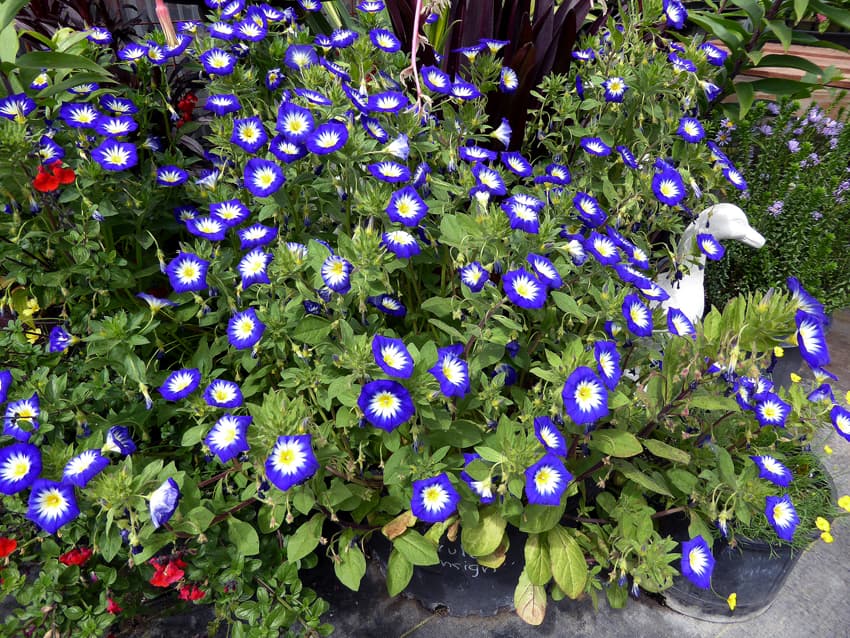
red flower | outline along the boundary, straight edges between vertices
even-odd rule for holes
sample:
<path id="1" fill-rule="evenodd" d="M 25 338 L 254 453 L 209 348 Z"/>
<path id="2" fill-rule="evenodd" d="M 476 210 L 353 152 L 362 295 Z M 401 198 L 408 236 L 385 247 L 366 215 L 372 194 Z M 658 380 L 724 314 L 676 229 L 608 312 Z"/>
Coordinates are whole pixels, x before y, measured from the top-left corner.
<path id="1" fill-rule="evenodd" d="M 111 614 L 116 615 L 122 612 L 122 608 L 110 597 L 108 597 L 107 602 L 106 611 Z"/>
<path id="2" fill-rule="evenodd" d="M 188 584 L 181 587 L 179 591 L 179 597 L 181 600 L 192 601 L 200 600 L 204 598 L 207 593 L 201 590 L 194 584 Z"/>
<path id="3" fill-rule="evenodd" d="M 17 541 L 14 539 L 0 537 L 0 559 L 5 558 L 15 551 L 17 547 Z"/>
<path id="4" fill-rule="evenodd" d="M 153 585 L 159 587 L 167 587 L 180 580 L 184 577 L 185 573 L 182 568 L 186 566 L 185 562 L 178 558 L 170 559 L 165 565 L 155 559 L 151 559 L 150 563 L 153 565 L 155 572 L 149 581 Z"/>
<path id="5" fill-rule="evenodd" d="M 60 556 L 59 561 L 65 565 L 69 566 L 74 565 L 80 566 L 87 562 L 90 557 L 92 556 L 93 552 L 90 548 L 83 547 L 81 548 L 76 548 Z"/>
<path id="6" fill-rule="evenodd" d="M 51 192 L 57 189 L 60 185 L 73 183 L 76 179 L 76 175 L 73 169 L 61 168 L 61 159 L 49 164 L 50 172 L 46 171 L 43 165 L 39 166 L 38 173 L 32 183 L 34 188 L 41 192 Z"/>

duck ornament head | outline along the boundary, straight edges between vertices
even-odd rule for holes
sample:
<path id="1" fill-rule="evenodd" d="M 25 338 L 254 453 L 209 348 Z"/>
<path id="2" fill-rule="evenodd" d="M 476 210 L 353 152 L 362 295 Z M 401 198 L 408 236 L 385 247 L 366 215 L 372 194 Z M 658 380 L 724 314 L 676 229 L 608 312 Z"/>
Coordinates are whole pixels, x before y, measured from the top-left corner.
<path id="1" fill-rule="evenodd" d="M 676 262 L 685 267 L 673 273 L 668 272 L 659 274 L 655 282 L 669 294 L 669 298 L 660 304 L 665 308 L 671 307 L 680 309 L 693 323 L 702 319 L 705 304 L 704 275 L 706 257 L 697 244 L 697 237 L 704 234 L 710 234 L 716 240 L 736 240 L 757 249 L 765 245 L 765 239 L 758 231 L 751 227 L 745 214 L 739 207 L 728 203 L 720 203 L 703 210 L 694 221 L 685 229 L 676 251 Z"/>

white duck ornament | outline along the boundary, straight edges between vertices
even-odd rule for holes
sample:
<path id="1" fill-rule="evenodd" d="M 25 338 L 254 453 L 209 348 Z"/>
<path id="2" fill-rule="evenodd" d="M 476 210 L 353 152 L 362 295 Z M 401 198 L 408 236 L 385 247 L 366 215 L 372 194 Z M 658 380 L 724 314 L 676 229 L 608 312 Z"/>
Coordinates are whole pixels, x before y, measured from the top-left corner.
<path id="1" fill-rule="evenodd" d="M 703 210 L 696 219 L 685 230 L 678 245 L 676 253 L 676 264 L 684 264 L 684 271 L 678 281 L 675 280 L 675 272 L 660 273 L 655 282 L 671 296 L 660 305 L 665 308 L 679 308 L 693 323 L 702 319 L 705 304 L 704 275 L 706 257 L 697 245 L 697 235 L 710 233 L 716 240 L 731 239 L 737 240 L 757 249 L 762 247 L 765 243 L 764 237 L 750 225 L 744 212 L 737 206 L 727 203 L 720 203 Z"/>

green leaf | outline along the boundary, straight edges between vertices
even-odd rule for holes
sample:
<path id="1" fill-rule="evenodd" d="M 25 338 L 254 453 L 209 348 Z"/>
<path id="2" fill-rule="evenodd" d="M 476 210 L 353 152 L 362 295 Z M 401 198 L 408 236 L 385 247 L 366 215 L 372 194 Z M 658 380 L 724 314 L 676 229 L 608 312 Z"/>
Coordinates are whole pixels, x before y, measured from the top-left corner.
<path id="1" fill-rule="evenodd" d="M 628 600 L 628 588 L 624 586 L 621 586 L 616 583 L 610 583 L 605 590 L 609 604 L 612 609 L 620 609 L 625 607 Z"/>
<path id="2" fill-rule="evenodd" d="M 548 531 L 547 537 L 552 575 L 559 588 L 571 599 L 577 599 L 584 591 L 588 575 L 588 569 L 584 554 L 577 542 L 571 535 L 568 530 L 559 525 Z"/>
<path id="3" fill-rule="evenodd" d="M 790 47 L 792 38 L 792 29 L 786 24 L 784 20 L 767 20 L 767 30 L 773 32 L 779 40 L 782 45 L 784 50 L 788 51 Z"/>
<path id="4" fill-rule="evenodd" d="M 51 51 L 49 52 L 37 51 L 21 55 L 16 61 L 17 66 L 24 68 L 31 68 L 36 69 L 49 68 L 54 69 L 58 68 L 77 69 L 82 69 L 97 74 L 109 77 L 109 73 L 105 68 L 93 61 L 83 56 Z"/>
<path id="5" fill-rule="evenodd" d="M 541 533 L 546 532 L 556 526 L 563 515 L 565 508 L 565 499 L 562 498 L 562 503 L 558 506 L 527 505 L 524 510 L 520 523 L 518 526 L 521 531 L 531 534 Z"/>
<path id="6" fill-rule="evenodd" d="M 689 464 L 691 460 L 690 453 L 655 439 L 645 439 L 642 444 L 648 449 L 650 453 L 658 457 L 673 461 L 677 463 Z"/>
<path id="7" fill-rule="evenodd" d="M 850 11 L 826 2 L 822 2 L 818 0 L 810 2 L 812 12 L 820 13 L 826 16 L 831 22 L 840 26 L 846 29 L 850 29 Z"/>
<path id="8" fill-rule="evenodd" d="M 793 68 L 814 74 L 816 76 L 820 76 L 822 72 L 821 67 L 809 60 L 796 55 L 770 54 L 762 57 L 755 67 L 778 67 Z"/>
<path id="9" fill-rule="evenodd" d="M 803 19 L 807 12 L 810 0 L 794 0 L 794 10 L 796 18 L 797 23 Z"/>
<path id="10" fill-rule="evenodd" d="M 181 440 L 181 446 L 186 447 L 192 447 L 201 441 L 204 437 L 205 432 L 208 426 L 205 424 L 201 424 L 192 427 L 185 431 Z"/>
<path id="11" fill-rule="evenodd" d="M 353 591 L 358 591 L 363 577 L 366 571 L 366 562 L 364 554 L 358 544 L 353 541 L 355 534 L 354 530 L 349 529 L 342 534 L 339 540 L 339 551 L 334 564 L 334 571 L 340 582 Z"/>
<path id="12" fill-rule="evenodd" d="M 241 556 L 252 556 L 259 553 L 259 538 L 257 532 L 251 524 L 240 520 L 231 516 L 228 520 L 228 535 L 231 542 L 235 545 L 237 550 Z"/>
<path id="13" fill-rule="evenodd" d="M 214 514 L 204 507 L 202 505 L 194 508 L 187 514 L 185 518 L 195 524 L 200 531 L 203 532 L 208 529 L 211 523 L 214 518 Z"/>
<path id="14" fill-rule="evenodd" d="M 525 571 L 530 582 L 535 585 L 545 586 L 550 581 L 552 576 L 549 553 L 545 538 L 539 534 L 531 534 L 527 539 L 524 547 Z"/>
<path id="15" fill-rule="evenodd" d="M 437 551 L 436 545 L 428 540 L 413 529 L 409 530 L 394 540 L 394 546 L 411 564 L 426 566 L 439 564 L 440 560 Z"/>
<path id="16" fill-rule="evenodd" d="M 0 29 L 4 29 L 9 25 L 10 25 L 18 13 L 30 0 L 3 0 L 0 4 Z"/>
<path id="17" fill-rule="evenodd" d="M 739 118 L 743 120 L 751 107 L 754 100 L 755 93 L 751 82 L 740 81 L 735 84 L 735 89 L 739 105 Z"/>
<path id="18" fill-rule="evenodd" d="M 641 471 L 628 462 L 621 462 L 616 466 L 626 479 L 634 482 L 648 490 L 663 495 L 672 497 L 672 494 L 667 486 L 663 482 L 663 477 L 659 474 L 652 476 Z"/>
<path id="19" fill-rule="evenodd" d="M 68 89 L 81 84 L 91 82 L 103 83 L 108 81 L 112 83 L 112 80 L 107 80 L 103 75 L 95 73 L 77 73 L 71 77 L 60 82 L 53 84 L 39 92 L 39 97 L 48 97 L 65 92 Z M 108 210 L 102 207 L 101 211 L 105 217 L 109 217 Z"/>
<path id="20" fill-rule="evenodd" d="M 389 596 L 395 596 L 401 593 L 408 585 L 413 575 L 413 564 L 409 561 L 397 550 L 394 548 L 389 557 L 387 568 L 386 581 Z"/>
<path id="21" fill-rule="evenodd" d="M 326 320 L 313 316 L 309 316 L 299 321 L 297 325 L 291 333 L 291 337 L 295 340 L 304 343 L 313 344 L 318 343 L 324 340 L 331 330 L 332 324 Z"/>
<path id="22" fill-rule="evenodd" d="M 317 513 L 310 520 L 302 524 L 294 534 L 290 537 L 286 547 L 288 560 L 293 561 L 302 559 L 311 553 L 317 546 L 321 538 L 322 527 L 325 519 L 325 514 Z"/>
<path id="23" fill-rule="evenodd" d="M 690 12 L 687 19 L 718 38 L 726 44 L 734 51 L 740 49 L 748 35 L 745 29 L 732 20 L 722 18 L 704 13 Z"/>
<path id="24" fill-rule="evenodd" d="M 477 525 L 472 526 L 464 525 L 461 534 L 461 541 L 464 551 L 473 556 L 485 556 L 494 553 L 503 539 L 506 522 L 499 512 L 498 507 L 492 506 L 483 509 L 480 513 Z"/>
<path id="25" fill-rule="evenodd" d="M 731 411 L 736 412 L 740 411 L 740 407 L 734 399 L 717 394 L 699 393 L 691 396 L 688 400 L 689 407 L 707 410 L 714 410 Z"/>
<path id="26" fill-rule="evenodd" d="M 759 0 L 731 0 L 731 3 L 743 9 L 750 18 L 754 28 L 760 25 L 764 15 L 764 8 Z"/>
<path id="27" fill-rule="evenodd" d="M 578 318 L 582 320 L 586 318 L 585 314 L 581 311 L 577 303 L 573 297 L 562 292 L 556 291 L 552 291 L 550 295 L 558 308 L 567 314 Z"/>
<path id="28" fill-rule="evenodd" d="M 433 297 L 422 302 L 420 308 L 424 311 L 439 317 L 444 317 L 452 315 L 452 307 L 451 300 L 444 297 Z"/>
<path id="29" fill-rule="evenodd" d="M 724 448 L 720 446 L 712 446 L 717 459 L 719 474 L 721 480 L 726 483 L 734 490 L 737 488 L 737 480 L 734 468 L 734 464 L 730 453 Z"/>
<path id="30" fill-rule="evenodd" d="M 0 31 L 0 61 L 14 63 L 18 50 L 19 44 L 17 33 L 14 26 L 10 24 Z"/>
<path id="31" fill-rule="evenodd" d="M 634 456 L 642 452 L 643 448 L 640 442 L 634 434 L 625 431 L 612 429 L 594 431 L 588 446 L 607 455 L 623 458 Z"/>
<path id="32" fill-rule="evenodd" d="M 668 478 L 670 482 L 674 487 L 685 495 L 689 495 L 693 493 L 699 479 L 695 475 L 688 471 L 677 468 L 672 468 L 666 472 Z"/>
<path id="33" fill-rule="evenodd" d="M 812 91 L 818 88 L 819 84 L 800 81 L 775 78 L 762 78 L 751 83 L 755 91 L 767 93 L 779 96 L 804 97 L 810 95 Z"/>
<path id="34" fill-rule="evenodd" d="M 525 622 L 531 625 L 536 626 L 541 625 L 545 617 L 547 602 L 546 590 L 541 586 L 533 584 L 524 570 L 520 575 L 514 595 L 514 604 L 517 615 Z"/>

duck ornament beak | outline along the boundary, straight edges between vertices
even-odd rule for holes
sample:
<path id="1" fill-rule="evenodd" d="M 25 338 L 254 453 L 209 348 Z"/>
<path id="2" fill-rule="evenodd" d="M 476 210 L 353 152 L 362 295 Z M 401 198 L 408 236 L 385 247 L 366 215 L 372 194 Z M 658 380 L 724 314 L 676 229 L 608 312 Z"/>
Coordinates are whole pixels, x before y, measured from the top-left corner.
<path id="1" fill-rule="evenodd" d="M 739 239 L 743 243 L 756 249 L 759 249 L 765 245 L 765 238 L 756 230 L 748 225 L 744 236 Z"/>

